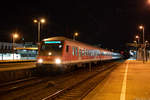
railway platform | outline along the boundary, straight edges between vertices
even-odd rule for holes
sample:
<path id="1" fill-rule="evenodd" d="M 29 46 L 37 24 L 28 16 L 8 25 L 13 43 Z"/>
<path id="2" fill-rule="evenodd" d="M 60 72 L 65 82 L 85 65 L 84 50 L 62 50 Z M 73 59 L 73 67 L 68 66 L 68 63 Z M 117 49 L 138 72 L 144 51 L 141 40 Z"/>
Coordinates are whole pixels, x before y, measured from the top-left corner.
<path id="1" fill-rule="evenodd" d="M 22 61 L 16 62 L 15 61 L 13 62 L 7 61 L 7 63 L 0 63 L 0 83 L 9 82 L 7 81 L 12 81 L 26 77 L 30 77 L 33 73 L 34 74 L 35 69 L 36 67 L 35 62 L 30 61 L 28 62 L 29 61 L 21 62 Z"/>
<path id="2" fill-rule="evenodd" d="M 31 69 L 36 67 L 35 62 L 23 62 L 25 63 L 19 62 L 15 62 L 17 63 L 1 63 L 0 66 L 0 72 L 9 71 L 20 70 Z"/>
<path id="3" fill-rule="evenodd" d="M 0 63 L 13 63 L 26 62 L 35 62 L 37 60 L 32 59 L 34 60 L 0 60 Z"/>
<path id="4" fill-rule="evenodd" d="M 113 72 L 111 72 L 109 76 L 101 83 L 92 91 L 82 100 L 150 100 L 150 61 L 143 64 L 143 62 L 141 61 L 132 60 L 128 60 L 126 61 L 115 69 Z"/>

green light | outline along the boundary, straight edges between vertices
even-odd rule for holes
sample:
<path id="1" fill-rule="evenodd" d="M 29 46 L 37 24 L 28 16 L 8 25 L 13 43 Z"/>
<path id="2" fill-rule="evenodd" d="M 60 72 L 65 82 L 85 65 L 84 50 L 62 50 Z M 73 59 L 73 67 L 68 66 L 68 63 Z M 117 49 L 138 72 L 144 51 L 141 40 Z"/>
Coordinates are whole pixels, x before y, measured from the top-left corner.
<path id="1" fill-rule="evenodd" d="M 56 44 L 54 43 L 58 44 L 56 43 L 61 43 L 61 41 L 46 41 L 43 43 L 48 44 Z"/>

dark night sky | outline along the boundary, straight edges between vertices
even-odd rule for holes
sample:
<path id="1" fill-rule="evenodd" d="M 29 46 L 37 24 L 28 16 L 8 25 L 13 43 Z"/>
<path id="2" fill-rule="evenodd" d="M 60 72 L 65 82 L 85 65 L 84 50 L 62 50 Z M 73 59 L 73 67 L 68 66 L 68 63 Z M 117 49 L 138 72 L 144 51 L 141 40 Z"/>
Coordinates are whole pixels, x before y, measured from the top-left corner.
<path id="1" fill-rule="evenodd" d="M 37 17 L 42 17 L 46 18 L 47 22 L 41 26 L 41 39 L 46 38 L 54 36 L 64 36 L 72 38 L 72 34 L 75 32 L 79 32 L 78 40 L 86 43 L 95 45 L 98 44 L 102 44 L 103 47 L 112 48 L 120 48 L 124 46 L 128 42 L 132 42 L 136 33 L 142 33 L 138 29 L 138 25 L 143 24 L 145 25 L 145 35 L 146 39 L 150 41 L 150 4 L 149 7 L 146 3 L 146 0 L 101 0 L 97 1 L 97 2 L 93 0 L 84 2 L 72 1 L 67 1 L 61 0 L 57 1 L 51 0 L 48 2 L 44 1 L 38 2 L 17 2 L 1 3 L 0 8 L 0 14 L 1 12 L 0 21 L 0 41 L 11 42 L 11 33 L 16 31 L 20 33 L 21 37 L 25 37 L 25 41 L 30 41 L 37 42 L 37 24 L 33 23 L 33 19 Z M 18 40 L 17 43 L 22 42 Z"/>

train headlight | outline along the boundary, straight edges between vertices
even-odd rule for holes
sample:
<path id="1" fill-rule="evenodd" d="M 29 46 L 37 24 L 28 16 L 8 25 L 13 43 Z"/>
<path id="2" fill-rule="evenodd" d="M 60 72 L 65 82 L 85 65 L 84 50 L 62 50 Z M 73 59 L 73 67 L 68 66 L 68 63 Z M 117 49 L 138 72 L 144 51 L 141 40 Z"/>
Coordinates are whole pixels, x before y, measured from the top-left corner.
<path id="1" fill-rule="evenodd" d="M 62 63 L 61 62 L 61 59 L 57 58 L 56 60 L 55 58 L 55 63 L 58 64 Z"/>
<path id="2" fill-rule="evenodd" d="M 43 59 L 38 59 L 37 63 L 38 62 L 39 63 L 43 63 Z"/>

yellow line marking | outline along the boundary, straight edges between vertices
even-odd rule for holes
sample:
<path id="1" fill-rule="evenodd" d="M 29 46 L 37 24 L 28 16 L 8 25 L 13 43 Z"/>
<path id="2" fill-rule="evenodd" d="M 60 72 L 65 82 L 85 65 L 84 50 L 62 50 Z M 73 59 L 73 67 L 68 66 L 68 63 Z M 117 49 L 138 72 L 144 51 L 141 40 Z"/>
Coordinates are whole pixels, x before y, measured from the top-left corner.
<path id="1" fill-rule="evenodd" d="M 127 78 L 128 66 L 129 62 L 128 60 L 125 70 L 124 77 L 122 85 L 121 95 L 120 96 L 120 100 L 126 100 L 126 86 Z"/>

